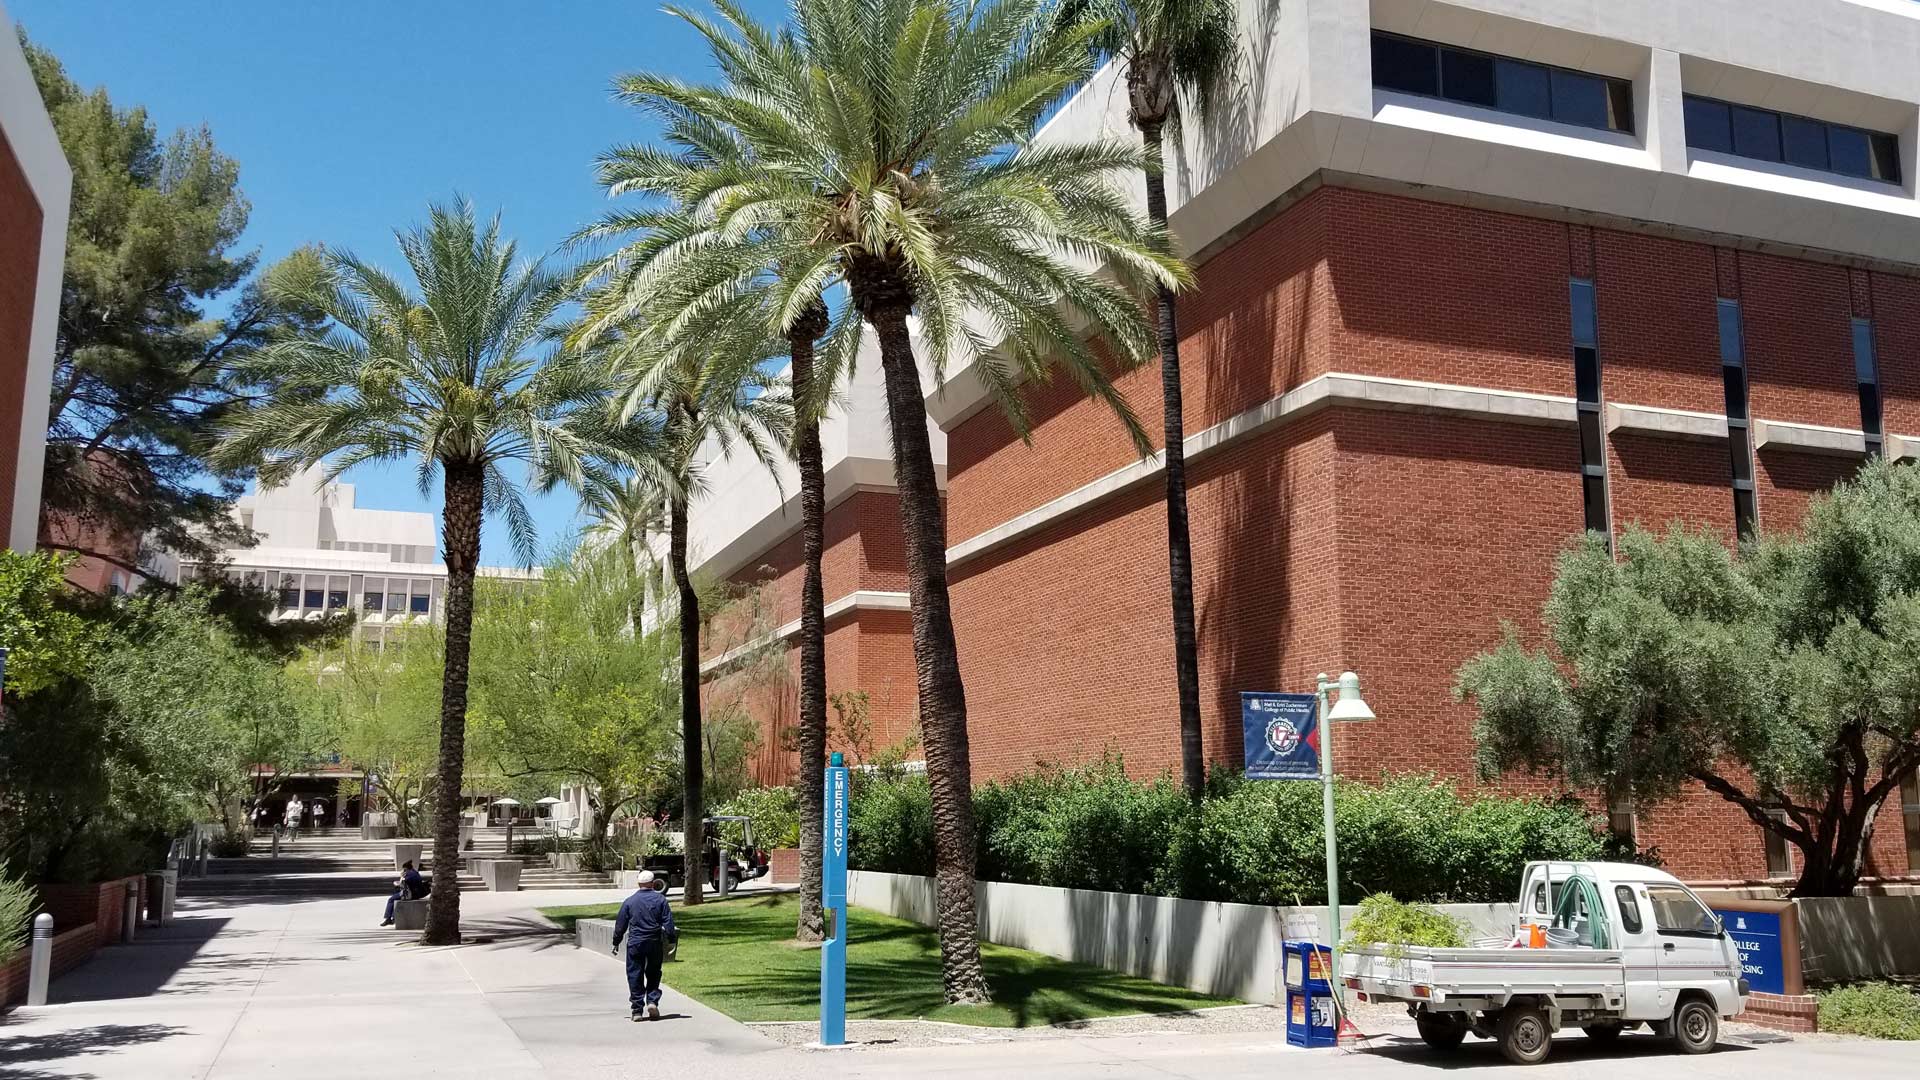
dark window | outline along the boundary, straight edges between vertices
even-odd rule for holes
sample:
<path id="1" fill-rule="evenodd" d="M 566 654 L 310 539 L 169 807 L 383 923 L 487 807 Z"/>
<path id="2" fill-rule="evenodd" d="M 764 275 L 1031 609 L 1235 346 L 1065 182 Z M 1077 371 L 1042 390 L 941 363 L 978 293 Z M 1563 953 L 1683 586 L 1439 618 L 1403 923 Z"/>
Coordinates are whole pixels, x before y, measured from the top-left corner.
<path id="1" fill-rule="evenodd" d="M 1867 131 L 1811 118 L 1691 96 L 1684 98 L 1686 140 L 1689 147 L 1897 184 L 1900 180 L 1898 139 L 1892 134 Z"/>
<path id="2" fill-rule="evenodd" d="M 1786 838 L 1772 829 L 1764 829 L 1763 833 L 1769 878 L 1781 878 L 1794 876 L 1791 852 Z"/>
<path id="3" fill-rule="evenodd" d="M 1643 925 L 1637 900 L 1631 886 L 1616 886 L 1616 899 L 1620 914 L 1623 929 L 1630 934 L 1637 934 L 1642 931 Z"/>
<path id="4" fill-rule="evenodd" d="M 1728 447 L 1730 456 L 1737 534 L 1741 540 L 1749 539 L 1756 533 L 1757 521 L 1753 482 L 1754 469 L 1749 434 L 1750 421 L 1749 410 L 1748 375 L 1744 365 L 1744 346 L 1740 303 L 1735 300 L 1722 298 L 1716 301 L 1725 404 L 1729 432 Z"/>
<path id="5" fill-rule="evenodd" d="M 1581 436 L 1583 461 L 1603 461 L 1604 449 L 1599 410 L 1581 410 L 1579 414 L 1579 428 Z"/>
<path id="6" fill-rule="evenodd" d="M 384 594 L 377 592 L 368 592 L 363 595 L 363 606 L 365 610 L 377 612 L 383 610 Z"/>
<path id="7" fill-rule="evenodd" d="M 1373 34 L 1372 39 L 1373 84 L 1379 88 L 1432 96 L 1439 93 L 1438 62 L 1438 48 L 1432 44 L 1384 34 Z"/>
<path id="8" fill-rule="evenodd" d="M 1573 344 L 1577 346 L 1593 347 L 1597 345 L 1597 317 L 1594 286 L 1591 281 L 1576 279 L 1570 283 L 1570 304 L 1572 324 Z M 1597 394 L 1591 396 L 1583 395 L 1582 400 L 1597 400 Z"/>
<path id="9" fill-rule="evenodd" d="M 1784 161 L 1790 164 L 1823 171 L 1830 168 L 1827 126 L 1818 122 L 1795 116 L 1783 116 L 1781 122 Z"/>
<path id="10" fill-rule="evenodd" d="M 1496 78 L 1499 107 L 1504 111 L 1544 119 L 1552 119 L 1553 111 L 1549 70 L 1540 66 L 1501 59 L 1496 62 Z"/>
<path id="11" fill-rule="evenodd" d="M 1577 399 L 1583 402 L 1598 402 L 1600 398 L 1600 375 L 1596 349 L 1590 346 L 1576 346 L 1574 350 Z"/>
<path id="12" fill-rule="evenodd" d="M 278 607 L 285 609 L 298 608 L 300 599 L 300 590 L 296 588 L 281 588 L 278 594 Z"/>
<path id="13" fill-rule="evenodd" d="M 1497 102 L 1494 58 L 1481 54 L 1448 49 L 1442 49 L 1442 83 L 1441 96 L 1454 101 L 1493 108 Z"/>
<path id="14" fill-rule="evenodd" d="M 1868 450 L 1873 453 L 1880 452 L 1882 440 L 1882 407 L 1879 389 L 1872 320 L 1864 318 L 1854 318 L 1851 324 L 1862 428 L 1867 437 Z"/>
<path id="15" fill-rule="evenodd" d="M 1724 103 L 1689 96 L 1684 99 L 1684 112 L 1685 132 L 1688 145 L 1700 149 L 1729 153 L 1733 152 L 1730 111 Z"/>
<path id="16" fill-rule="evenodd" d="M 1605 476 L 1597 474 L 1584 474 L 1582 480 L 1584 507 L 1584 526 L 1589 531 L 1607 533 L 1609 529 L 1606 506 Z"/>
<path id="17" fill-rule="evenodd" d="M 1442 98 L 1470 105 L 1568 124 L 1630 133 L 1633 129 L 1632 83 L 1626 81 L 1382 33 L 1372 35 L 1373 84 L 1376 88 Z"/>
<path id="18" fill-rule="evenodd" d="M 1736 155 L 1767 161 L 1780 161 L 1782 157 L 1779 114 L 1735 105 L 1732 109 L 1733 151 Z"/>
<path id="19" fill-rule="evenodd" d="M 344 608 L 347 604 L 347 592 L 343 590 L 330 590 L 327 596 L 327 608 L 330 610 Z"/>
<path id="20" fill-rule="evenodd" d="M 1647 890 L 1656 926 L 1662 935 L 1718 937 L 1720 932 L 1717 919 L 1693 894 L 1678 886 L 1650 885 Z"/>
<path id="21" fill-rule="evenodd" d="M 1554 119 L 1560 122 L 1598 128 L 1615 128 L 1607 88 L 1607 80 L 1595 76 L 1553 68 L 1551 78 Z"/>
<path id="22" fill-rule="evenodd" d="M 323 591 L 315 589 L 304 590 L 303 608 L 318 609 L 322 607 Z"/>
<path id="23" fill-rule="evenodd" d="M 1868 176 L 1873 174 L 1872 151 L 1868 134 L 1860 130 L 1837 126 L 1832 126 L 1828 133 L 1831 167 L 1833 171 L 1856 176 Z"/>
<path id="24" fill-rule="evenodd" d="M 430 597 L 426 595 L 412 595 L 410 605 L 410 612 L 420 614 L 427 614 L 430 610 Z"/>

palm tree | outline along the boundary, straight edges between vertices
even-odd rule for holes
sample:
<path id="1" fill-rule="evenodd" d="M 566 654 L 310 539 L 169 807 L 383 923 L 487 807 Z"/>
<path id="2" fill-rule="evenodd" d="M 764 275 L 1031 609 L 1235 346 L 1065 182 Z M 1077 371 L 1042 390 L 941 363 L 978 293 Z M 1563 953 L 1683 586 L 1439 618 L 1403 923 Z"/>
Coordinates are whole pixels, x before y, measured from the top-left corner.
<path id="1" fill-rule="evenodd" d="M 581 503 L 592 518 L 585 531 L 585 540 L 614 554 L 619 561 L 628 595 L 628 618 L 632 633 L 643 633 L 645 605 L 663 592 L 662 568 L 651 547 L 651 539 L 667 531 L 667 491 L 645 474 L 638 473 L 587 484 L 581 491 Z"/>
<path id="2" fill-rule="evenodd" d="M 644 480 L 665 496 L 669 570 L 675 588 L 679 623 L 685 855 L 684 906 L 700 905 L 703 895 L 704 750 L 701 681 L 701 604 L 690 570 L 689 525 L 691 507 L 703 489 L 701 473 L 707 453 L 729 456 L 739 444 L 767 467 L 791 428 L 791 405 L 764 369 L 775 350 L 759 319 L 736 308 L 720 308 L 712 320 L 698 324 L 676 324 L 662 317 L 645 322 L 624 306 L 625 295 L 616 281 L 584 295 L 585 312 L 569 339 L 608 358 L 613 377 L 624 384 L 622 416 L 629 419 L 644 414 L 657 418 L 658 446 L 652 458 L 664 480 Z M 614 312 L 632 314 L 636 321 L 622 323 Z"/>
<path id="3" fill-rule="evenodd" d="M 1146 158 L 1145 179 L 1148 215 L 1158 230 L 1167 230 L 1168 214 L 1164 175 L 1164 136 L 1169 129 L 1178 130 L 1183 93 L 1202 117 L 1210 110 L 1214 92 L 1231 68 L 1235 52 L 1236 20 L 1234 0 L 1061 0 L 1055 13 L 1057 27 L 1097 26 L 1094 42 L 1102 55 L 1120 58 L 1125 63 L 1131 120 L 1141 136 Z M 1164 426 L 1163 436 L 1168 544 L 1183 786 L 1196 802 L 1205 785 L 1191 550 L 1184 455 L 1184 427 L 1176 300 L 1171 286 L 1156 289 Z"/>
<path id="4" fill-rule="evenodd" d="M 836 276 L 847 284 L 851 310 L 872 329 L 879 345 L 907 558 L 919 700 L 933 802 L 939 925 L 947 1001 L 988 1001 L 979 955 L 973 898 L 974 828 L 966 707 L 946 585 L 944 513 L 931 454 L 921 380 L 922 357 L 937 378 L 951 358 L 973 362 L 1018 430 L 1028 426 L 1017 385 L 1058 367 L 1118 413 L 1144 454 L 1149 442 L 1078 326 L 1108 341 L 1123 367 L 1151 356 L 1156 343 L 1141 300 L 1153 289 L 1191 280 L 1160 231 L 1128 205 L 1117 180 L 1148 163 L 1140 149 L 1115 141 L 1032 143 L 1031 136 L 1048 103 L 1091 74 L 1096 26 L 1037 36 L 1042 0 L 793 0 L 794 33 L 781 36 L 754 23 L 732 0 L 718 0 L 718 23 L 675 10 L 704 33 L 723 78 L 711 86 L 640 74 L 620 79 L 620 93 L 661 120 L 670 149 L 626 146 L 607 156 L 625 191 L 655 193 L 712 216 L 716 237 L 754 236 L 780 280 L 781 310 L 793 312 L 811 303 Z M 661 280 L 676 263 L 667 258 L 650 275 Z M 925 350 L 917 356 L 911 314 Z"/>
<path id="5" fill-rule="evenodd" d="M 459 943 L 458 843 L 474 586 L 485 514 L 500 514 L 521 561 L 532 564 L 536 535 L 531 516 L 504 466 L 519 461 L 537 489 L 583 482 L 603 471 L 594 460 L 625 445 L 605 424 L 606 385 L 601 370 L 546 348 L 556 312 L 567 300 L 566 281 L 534 262 L 520 262 L 513 242 L 502 239 L 498 216 L 482 225 L 467 202 L 432 206 L 427 223 L 396 235 L 414 280 L 413 287 L 345 251 L 326 251 L 312 274 L 282 282 L 283 300 L 326 316 L 321 332 L 266 345 L 245 360 L 246 369 L 277 389 L 274 396 L 229 421 L 215 455 L 230 464 L 258 463 L 263 486 L 283 482 L 300 469 L 325 461 L 327 481 L 364 462 L 412 460 L 424 494 L 438 472 L 444 492 L 443 541 L 447 569 L 445 658 L 434 804 L 434 866 L 442 881 L 432 894 L 423 944 Z"/>
<path id="6" fill-rule="evenodd" d="M 797 786 L 799 790 L 801 885 L 795 940 L 815 943 L 826 936 L 823 901 L 824 773 L 828 737 L 823 567 L 826 487 L 818 424 L 839 383 L 848 349 L 857 346 L 858 319 L 843 320 L 823 358 L 819 341 L 833 325 L 823 293 L 831 277 L 793 282 L 767 261 L 769 228 L 732 235 L 717 232 L 712 214 L 689 214 L 671 209 L 611 212 L 576 236 L 576 244 L 618 241 L 613 251 L 583 270 L 584 280 L 599 283 L 607 300 L 593 333 L 644 311 L 663 313 L 670 323 L 687 326 L 697 315 L 712 320 L 715 304 L 730 304 L 735 311 L 749 311 L 757 304 L 771 335 L 784 339 L 791 362 L 789 384 L 795 407 L 789 451 L 799 474 L 803 566 L 798 643 L 800 665 Z M 624 194 L 629 181 L 618 154 L 603 159 L 601 180 L 613 195 Z M 673 273 L 656 273 L 655 261 L 673 264 Z"/>

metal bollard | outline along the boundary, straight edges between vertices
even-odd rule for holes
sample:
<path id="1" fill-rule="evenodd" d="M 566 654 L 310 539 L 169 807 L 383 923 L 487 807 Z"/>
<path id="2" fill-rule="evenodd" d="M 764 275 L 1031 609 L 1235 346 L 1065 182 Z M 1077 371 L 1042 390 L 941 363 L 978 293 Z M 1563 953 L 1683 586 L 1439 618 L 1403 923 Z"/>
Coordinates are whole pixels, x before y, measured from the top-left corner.
<path id="1" fill-rule="evenodd" d="M 44 1006 L 47 1002 L 52 955 L 53 919 L 51 915 L 43 912 L 35 917 L 32 932 L 29 980 L 27 1004 L 31 1006 Z"/>
<path id="2" fill-rule="evenodd" d="M 123 942 L 131 944 L 134 940 L 139 922 L 140 908 L 140 887 L 137 880 L 127 880 L 123 910 Z"/>
<path id="3" fill-rule="evenodd" d="M 730 879 L 728 850 L 723 846 L 718 849 L 716 864 L 716 882 L 719 899 L 725 899 L 729 894 Z"/>

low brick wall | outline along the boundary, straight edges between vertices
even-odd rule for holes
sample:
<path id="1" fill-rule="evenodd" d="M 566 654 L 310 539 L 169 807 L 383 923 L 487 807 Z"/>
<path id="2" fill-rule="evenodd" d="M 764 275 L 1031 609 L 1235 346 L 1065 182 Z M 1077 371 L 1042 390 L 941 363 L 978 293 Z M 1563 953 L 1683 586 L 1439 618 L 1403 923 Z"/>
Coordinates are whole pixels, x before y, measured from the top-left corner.
<path id="1" fill-rule="evenodd" d="M 45 884 L 38 887 L 42 910 L 53 916 L 56 932 L 89 923 L 98 927 L 100 944 L 120 943 L 123 936 L 126 883 L 134 882 L 144 904 L 144 875 L 132 875 L 120 879 L 88 884 Z"/>
<path id="2" fill-rule="evenodd" d="M 1762 1027 L 1788 1032 L 1804 1033 L 1817 1031 L 1818 1005 L 1816 997 L 1810 994 L 1780 995 L 1765 993 L 1753 993 L 1748 997 L 1746 1011 L 1739 1017 L 1740 1021 Z"/>
<path id="3" fill-rule="evenodd" d="M 796 849 L 775 849 L 770 852 L 770 861 L 768 881 L 774 884 L 799 884 L 801 872 L 800 851 Z"/>
<path id="4" fill-rule="evenodd" d="M 50 979 L 55 979 L 79 966 L 91 958 L 99 943 L 95 923 L 88 924 L 54 935 Z M 29 985 L 31 948 L 29 944 L 0 965 L 0 1008 L 10 1007 L 26 1001 Z"/>

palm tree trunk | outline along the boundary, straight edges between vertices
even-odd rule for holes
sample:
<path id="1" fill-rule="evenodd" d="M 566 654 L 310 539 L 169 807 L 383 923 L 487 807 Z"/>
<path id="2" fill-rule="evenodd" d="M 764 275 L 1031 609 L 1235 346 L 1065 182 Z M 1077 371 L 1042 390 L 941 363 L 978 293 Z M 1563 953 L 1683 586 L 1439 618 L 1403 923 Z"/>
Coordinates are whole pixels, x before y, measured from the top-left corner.
<path id="1" fill-rule="evenodd" d="M 448 571 L 445 601 L 445 650 L 439 752 L 435 778 L 433 857 L 434 882 L 422 944 L 453 945 L 461 942 L 459 915 L 459 829 L 475 575 L 478 561 L 483 507 L 483 467 L 476 462 L 444 463 L 443 543 Z"/>
<path id="2" fill-rule="evenodd" d="M 906 552 L 919 708 L 931 796 L 935 846 L 937 917 L 946 1001 L 951 1004 L 982 1004 L 991 1001 L 980 958 L 974 891 L 976 837 L 965 699 L 952 622 L 946 570 L 944 512 L 927 433 L 927 416 L 907 321 L 912 298 L 909 286 L 896 274 L 873 260 L 849 268 L 854 301 L 879 338 Z"/>
<path id="3" fill-rule="evenodd" d="M 1156 290 L 1163 399 L 1163 435 L 1169 567 L 1183 788 L 1195 802 L 1202 797 L 1205 783 L 1205 764 L 1200 711 L 1197 643 L 1184 452 L 1183 396 L 1179 357 L 1176 301 L 1172 290 L 1163 284 Z M 1145 176 L 1148 214 L 1156 227 L 1167 228 L 1168 214 L 1164 180 L 1162 126 L 1157 123 L 1141 124 L 1142 140 L 1151 165 Z"/>
<path id="4" fill-rule="evenodd" d="M 685 881 L 682 902 L 686 907 L 702 904 L 703 885 L 704 755 L 702 733 L 700 659 L 700 620 L 699 601 L 688 571 L 688 510 L 684 485 L 670 507 L 670 565 L 679 596 L 681 703 L 683 745 Z"/>
<path id="5" fill-rule="evenodd" d="M 797 779 L 800 826 L 801 892 L 795 939 L 814 943 L 826 937 L 823 904 L 824 769 L 827 739 L 825 629 L 823 571 L 825 495 L 824 470 L 813 381 L 815 340 L 828 321 L 824 308 L 818 308 L 796 323 L 790 336 L 792 390 L 799 413 L 795 439 L 795 456 L 800 478 L 804 572 L 800 611 L 799 764 Z"/>

